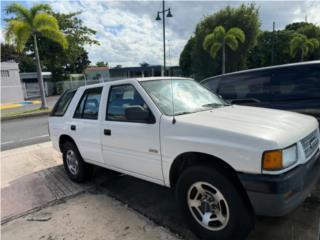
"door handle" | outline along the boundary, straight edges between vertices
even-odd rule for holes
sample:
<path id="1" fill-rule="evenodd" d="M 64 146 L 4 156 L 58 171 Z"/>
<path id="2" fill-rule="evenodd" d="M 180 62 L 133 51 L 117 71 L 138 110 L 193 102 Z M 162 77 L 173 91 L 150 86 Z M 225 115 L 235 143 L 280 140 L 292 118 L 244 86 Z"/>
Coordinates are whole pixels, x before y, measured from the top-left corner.
<path id="1" fill-rule="evenodd" d="M 70 129 L 73 131 L 77 130 L 76 129 L 76 125 L 71 125 Z"/>
<path id="2" fill-rule="evenodd" d="M 109 129 L 104 129 L 104 135 L 109 135 L 110 137 L 111 133 L 111 130 Z"/>

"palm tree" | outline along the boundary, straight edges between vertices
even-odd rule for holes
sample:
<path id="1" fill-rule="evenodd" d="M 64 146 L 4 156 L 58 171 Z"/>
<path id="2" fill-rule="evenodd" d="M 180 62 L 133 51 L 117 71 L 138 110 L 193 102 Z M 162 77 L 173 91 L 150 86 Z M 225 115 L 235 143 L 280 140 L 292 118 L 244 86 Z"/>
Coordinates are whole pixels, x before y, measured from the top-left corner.
<path id="1" fill-rule="evenodd" d="M 222 74 L 226 73 L 225 72 L 225 52 L 226 46 L 233 50 L 237 49 L 239 45 L 239 41 L 244 44 L 245 39 L 245 35 L 243 31 L 239 28 L 236 27 L 230 28 L 227 32 L 223 26 L 217 26 L 212 33 L 208 34 L 205 38 L 203 42 L 203 48 L 211 54 L 212 58 L 216 58 L 216 56 L 219 50 L 222 49 Z"/>
<path id="2" fill-rule="evenodd" d="M 300 60 L 303 61 L 304 57 L 305 57 L 310 53 L 314 51 L 315 49 L 319 48 L 320 44 L 319 40 L 312 38 L 308 39 L 305 35 L 301 34 L 295 34 L 293 38 L 291 39 L 290 44 L 290 54 L 293 58 L 294 57 L 298 54 L 300 54 Z"/>
<path id="3" fill-rule="evenodd" d="M 33 38 L 34 43 L 34 52 L 36 61 L 37 73 L 41 99 L 42 102 L 41 107 L 42 109 L 47 107 L 44 90 L 44 86 L 41 67 L 38 48 L 37 41 L 37 36 L 42 36 L 60 44 L 64 48 L 68 48 L 68 43 L 66 38 L 64 34 L 60 31 L 57 19 L 49 13 L 51 11 L 51 7 L 46 4 L 38 4 L 33 6 L 30 10 L 17 3 L 12 3 L 6 8 L 7 14 L 15 14 L 15 17 L 7 20 L 8 24 L 6 33 L 6 37 L 7 41 L 13 41 L 15 44 L 18 51 L 20 52 L 24 49 L 27 42 L 30 38 Z"/>

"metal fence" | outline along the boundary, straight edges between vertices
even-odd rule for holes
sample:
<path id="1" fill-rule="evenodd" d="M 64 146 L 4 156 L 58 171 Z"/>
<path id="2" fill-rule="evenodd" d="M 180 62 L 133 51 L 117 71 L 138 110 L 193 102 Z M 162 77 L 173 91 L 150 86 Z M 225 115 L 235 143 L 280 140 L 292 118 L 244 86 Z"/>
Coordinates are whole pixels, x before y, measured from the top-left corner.
<path id="1" fill-rule="evenodd" d="M 77 89 L 77 88 L 82 86 L 94 84 L 101 83 L 101 81 L 97 80 L 92 80 L 88 81 L 82 80 L 70 80 L 68 81 L 61 81 L 56 83 L 56 90 L 58 94 L 60 94 L 64 92 L 65 90 L 70 89 Z"/>

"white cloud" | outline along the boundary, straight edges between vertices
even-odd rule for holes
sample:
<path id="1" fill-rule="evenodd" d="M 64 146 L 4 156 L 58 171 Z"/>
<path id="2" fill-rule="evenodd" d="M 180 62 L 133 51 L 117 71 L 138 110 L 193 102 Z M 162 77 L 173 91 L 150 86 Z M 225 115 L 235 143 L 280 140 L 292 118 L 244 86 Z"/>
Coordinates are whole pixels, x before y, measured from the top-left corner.
<path id="1" fill-rule="evenodd" d="M 86 46 L 91 62 L 106 61 L 112 66 L 119 64 L 125 66 L 135 66 L 142 62 L 147 62 L 151 64 L 162 64 L 163 60 L 162 25 L 162 21 L 155 21 L 156 14 L 162 7 L 162 1 L 97 1 L 91 0 L 69 1 L 49 0 L 54 10 L 65 13 L 80 11 L 82 12 L 79 16 L 83 21 L 85 25 L 97 31 L 95 38 L 100 42 L 100 46 Z M 197 23 L 205 16 L 211 14 L 228 5 L 237 6 L 244 2 L 238 1 L 166 1 L 166 6 L 171 8 L 174 17 L 170 19 L 166 19 L 167 52 L 167 65 L 177 65 L 179 60 L 179 56 L 186 42 L 194 31 Z M 260 9 L 260 18 L 262 22 L 261 28 L 264 30 L 272 28 L 272 22 L 275 21 L 277 29 L 282 29 L 288 24 L 294 21 L 302 21 L 308 15 L 308 21 L 320 25 L 320 1 L 257 1 L 256 4 Z M 29 1 L 26 5 L 31 5 Z"/>

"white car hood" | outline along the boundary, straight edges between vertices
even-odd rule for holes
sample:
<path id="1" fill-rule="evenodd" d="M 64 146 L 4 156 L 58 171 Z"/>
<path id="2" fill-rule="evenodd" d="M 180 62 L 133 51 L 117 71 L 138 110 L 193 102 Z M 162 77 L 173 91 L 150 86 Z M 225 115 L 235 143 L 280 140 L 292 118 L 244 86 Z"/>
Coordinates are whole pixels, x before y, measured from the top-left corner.
<path id="1" fill-rule="evenodd" d="M 266 140 L 274 143 L 274 147 L 283 148 L 295 143 L 315 130 L 318 126 L 317 120 L 313 117 L 292 112 L 262 108 L 233 105 L 219 108 L 215 108 L 211 110 L 177 116 L 177 123 L 181 122 L 187 124 L 198 125 L 202 128 L 222 130 L 235 133 L 238 135 L 245 136 L 245 135 Z"/>

